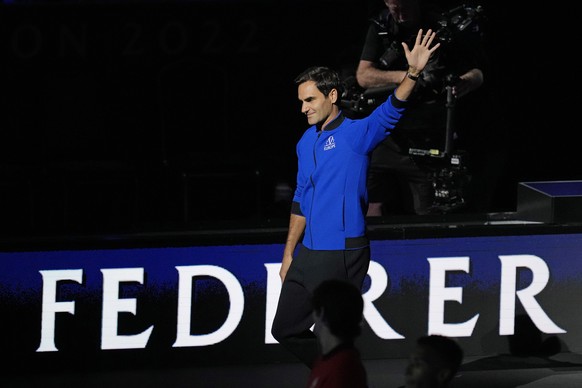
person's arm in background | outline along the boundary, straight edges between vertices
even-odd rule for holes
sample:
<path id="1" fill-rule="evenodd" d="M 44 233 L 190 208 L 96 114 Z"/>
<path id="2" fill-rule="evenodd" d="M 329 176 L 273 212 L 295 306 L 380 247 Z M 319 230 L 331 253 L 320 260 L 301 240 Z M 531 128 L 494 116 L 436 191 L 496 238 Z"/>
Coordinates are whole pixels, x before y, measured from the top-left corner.
<path id="1" fill-rule="evenodd" d="M 382 70 L 378 68 L 375 62 L 364 60 L 360 60 L 356 72 L 356 78 L 359 85 L 366 89 L 376 87 L 386 86 L 388 84 L 400 84 L 406 74 L 406 71 L 398 70 Z"/>
<path id="2" fill-rule="evenodd" d="M 463 74 L 458 77 L 458 79 L 453 86 L 452 91 L 453 95 L 457 98 L 460 98 L 473 91 L 477 89 L 482 85 L 484 80 L 483 73 L 479 68 L 474 68 Z"/>
<path id="3" fill-rule="evenodd" d="M 360 60 L 357 70 L 356 77 L 359 85 L 365 89 L 384 86 L 388 84 L 399 84 L 405 77 L 407 71 L 395 70 L 380 70 L 375 63 L 367 60 Z M 484 80 L 483 73 L 480 69 L 474 68 L 461 75 L 453 87 L 452 94 L 459 98 L 477 89 L 482 85 Z"/>
<path id="4" fill-rule="evenodd" d="M 282 282 L 285 278 L 285 277 L 293 259 L 293 254 L 296 247 L 305 229 L 306 224 L 306 220 L 304 216 L 299 215 L 291 213 L 290 217 L 289 228 L 286 242 L 284 250 L 282 262 L 279 274 Z"/>

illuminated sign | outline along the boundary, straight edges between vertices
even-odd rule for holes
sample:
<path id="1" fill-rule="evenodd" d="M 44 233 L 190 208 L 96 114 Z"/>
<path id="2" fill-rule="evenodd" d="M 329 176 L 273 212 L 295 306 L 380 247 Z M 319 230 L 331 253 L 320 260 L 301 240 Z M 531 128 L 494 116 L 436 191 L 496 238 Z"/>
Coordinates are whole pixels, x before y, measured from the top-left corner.
<path id="1" fill-rule="evenodd" d="M 0 252 L 0 275 L 2 299 L 6 314 L 3 344 L 9 345 L 9 351 L 33 362 L 48 361 L 52 355 L 63 354 L 70 360 L 81 354 L 104 359 L 112 352 L 130 350 L 128 363 L 138 352 L 167 354 L 174 362 L 187 352 L 187 356 L 207 362 L 224 362 L 224 348 L 249 347 L 255 349 L 254 359 L 273 361 L 273 357 L 286 356 L 270 333 L 280 289 L 279 268 L 283 244 L 250 245 L 17 252 Z M 436 333 L 456 337 L 463 341 L 468 354 L 490 353 L 482 339 L 495 333 L 491 346 L 499 346 L 505 337 L 515 334 L 516 315 L 527 315 L 542 334 L 557 335 L 572 350 L 582 350 L 582 326 L 577 309 L 582 299 L 582 234 L 555 235 L 478 237 L 372 241 L 372 260 L 364 286 L 365 316 L 362 353 L 364 357 L 406 357 L 403 353 L 411 340 L 424 333 Z M 249 356 L 244 351 L 233 351 L 228 359 L 233 363 Z M 221 349 L 219 358 L 214 348 Z"/>

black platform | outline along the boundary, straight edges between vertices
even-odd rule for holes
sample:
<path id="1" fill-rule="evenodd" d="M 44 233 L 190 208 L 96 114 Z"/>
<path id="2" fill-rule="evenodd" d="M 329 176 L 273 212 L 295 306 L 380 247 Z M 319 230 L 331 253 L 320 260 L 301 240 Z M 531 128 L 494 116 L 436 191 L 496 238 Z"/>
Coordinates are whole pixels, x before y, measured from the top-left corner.
<path id="1" fill-rule="evenodd" d="M 551 181 L 529 182 L 522 182 L 518 184 L 517 217 L 521 219 L 549 223 L 565 223 L 578 222 L 582 221 L 582 181 L 578 180 L 570 181 Z"/>

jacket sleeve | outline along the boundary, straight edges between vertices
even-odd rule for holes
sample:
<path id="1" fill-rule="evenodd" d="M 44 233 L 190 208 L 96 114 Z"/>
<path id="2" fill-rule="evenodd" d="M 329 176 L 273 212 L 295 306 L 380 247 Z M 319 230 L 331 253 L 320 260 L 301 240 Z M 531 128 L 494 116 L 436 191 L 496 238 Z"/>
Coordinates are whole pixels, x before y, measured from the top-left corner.
<path id="1" fill-rule="evenodd" d="M 296 185 L 294 196 L 292 201 L 291 212 L 293 214 L 299 215 L 303 215 L 301 211 L 300 206 L 303 190 L 305 186 L 305 180 L 307 179 L 304 174 L 302 166 L 301 159 L 300 143 L 298 143 L 296 147 L 296 152 L 298 161 L 298 165 Z"/>
<path id="2" fill-rule="evenodd" d="M 389 135 L 402 116 L 406 107 L 407 102 L 397 99 L 395 95 L 391 94 L 386 101 L 376 108 L 370 115 L 359 122 L 362 127 L 358 133 L 359 139 L 354 144 L 354 150 L 359 153 L 364 154 L 368 154 L 382 141 Z"/>

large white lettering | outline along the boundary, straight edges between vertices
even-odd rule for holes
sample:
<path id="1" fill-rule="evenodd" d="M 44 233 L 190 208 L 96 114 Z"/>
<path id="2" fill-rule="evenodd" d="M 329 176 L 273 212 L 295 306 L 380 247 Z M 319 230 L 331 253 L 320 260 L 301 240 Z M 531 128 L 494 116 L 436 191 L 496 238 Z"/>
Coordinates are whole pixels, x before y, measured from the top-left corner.
<path id="1" fill-rule="evenodd" d="M 470 257 L 442 257 L 440 258 L 427 258 L 430 266 L 428 329 L 428 334 L 439 334 L 448 336 L 467 337 L 471 335 L 473 331 L 479 315 L 477 314 L 468 321 L 460 323 L 444 323 L 445 302 L 448 300 L 462 303 L 462 287 L 446 287 L 446 273 L 449 271 L 461 271 L 469 273 Z"/>
<path id="2" fill-rule="evenodd" d="M 545 261 L 538 257 L 533 255 L 500 255 L 499 258 L 502 264 L 501 277 L 500 300 L 500 312 L 499 335 L 513 335 L 515 323 L 515 297 L 516 294 L 527 313 L 538 328 L 545 333 L 565 333 L 566 331 L 557 326 L 546 314 L 534 297 L 546 287 L 550 277 L 550 271 Z M 532 273 L 532 280 L 530 285 L 523 289 L 516 291 L 517 268 L 528 268 Z"/>
<path id="3" fill-rule="evenodd" d="M 176 338 L 173 347 L 188 347 L 213 345 L 226 339 L 236 330 L 243 316 L 245 300 L 243 289 L 238 279 L 230 272 L 222 267 L 211 265 L 195 265 L 191 266 L 176 266 L 179 275 Z M 544 333 L 563 333 L 567 332 L 551 321 L 535 298 L 547 286 L 551 272 L 543 259 L 532 255 L 500 255 L 501 273 L 499 335 L 514 335 L 516 296 L 537 327 Z M 120 298 L 120 286 L 125 282 L 144 283 L 144 268 L 101 269 L 103 276 L 103 289 L 101 339 L 101 349 L 126 349 L 145 348 L 153 330 L 153 324 L 139 334 L 119 335 L 118 330 L 120 313 L 127 312 L 137 316 L 137 300 L 133 298 Z M 463 303 L 463 287 L 446 287 L 447 274 L 452 271 L 470 272 L 470 257 L 427 257 L 430 269 L 428 297 L 428 333 L 459 337 L 467 337 L 473 334 L 479 314 L 464 322 L 445 323 L 445 304 L 450 301 Z M 211 277 L 222 283 L 228 293 L 230 304 L 225 321 L 212 333 L 192 334 L 191 322 L 192 316 L 193 283 L 196 277 Z M 66 281 L 83 284 L 83 269 L 41 270 L 43 281 L 41 339 L 37 352 L 58 351 L 55 342 L 55 314 L 62 312 L 75 315 L 75 301 L 57 301 L 58 283 Z M 405 337 L 393 329 L 375 305 L 388 289 L 388 273 L 379 262 L 371 261 L 368 272 L 370 287 L 363 293 L 364 305 L 364 318 L 374 333 L 381 339 L 401 339 Z M 264 338 L 265 344 L 273 344 L 277 342 L 270 334 L 281 288 L 281 283 L 279 275 L 280 263 L 264 263 L 267 275 Z M 532 282 L 526 287 L 517 291 L 518 269 L 526 269 L 532 272 Z"/>
<path id="4" fill-rule="evenodd" d="M 103 303 L 101 349 L 122 349 L 145 348 L 154 326 L 151 326 L 143 332 L 135 335 L 118 335 L 118 316 L 120 312 L 129 312 L 135 315 L 137 314 L 136 303 L 136 299 L 132 298 L 119 298 L 120 283 L 125 282 L 134 282 L 143 283 L 144 272 L 144 268 L 124 268 L 120 269 L 101 269 L 103 276 Z"/>
<path id="5" fill-rule="evenodd" d="M 178 314 L 177 333 L 177 337 L 173 347 L 205 346 L 214 344 L 220 342 L 228 337 L 237 327 L 242 317 L 244 309 L 244 295 L 242 287 L 235 276 L 228 271 L 220 267 L 211 265 L 201 265 L 197 266 L 176 266 L 179 274 Z M 230 308 L 226 319 L 222 326 L 212 333 L 196 335 L 191 335 L 192 282 L 195 276 L 208 276 L 213 277 L 221 281 L 225 286 L 229 295 L 230 303 Z"/>
<path id="6" fill-rule="evenodd" d="M 370 288 L 363 294 L 364 306 L 364 317 L 376 335 L 383 339 L 402 339 L 404 337 L 393 329 L 384 319 L 374 305 L 373 302 L 381 296 L 387 288 L 388 282 L 388 276 L 384 268 L 378 263 L 371 260 L 367 275 L 370 277 Z"/>
<path id="7" fill-rule="evenodd" d="M 265 328 L 265 344 L 274 344 L 279 342 L 271 335 L 272 325 L 276 311 L 282 283 L 279 274 L 281 263 L 270 264 L 266 262 L 265 267 L 267 271 L 266 307 Z"/>
<path id="8" fill-rule="evenodd" d="M 73 281 L 81 284 L 83 272 L 80 268 L 73 270 L 43 270 L 39 271 L 42 276 L 43 280 L 42 309 L 41 328 L 41 340 L 37 352 L 59 351 L 55 345 L 55 314 L 58 312 L 65 312 L 73 315 L 75 311 L 75 301 L 66 301 L 56 302 L 57 288 L 58 281 Z"/>

